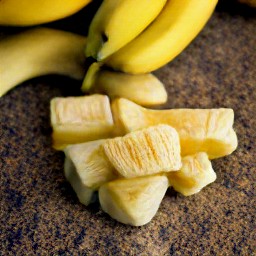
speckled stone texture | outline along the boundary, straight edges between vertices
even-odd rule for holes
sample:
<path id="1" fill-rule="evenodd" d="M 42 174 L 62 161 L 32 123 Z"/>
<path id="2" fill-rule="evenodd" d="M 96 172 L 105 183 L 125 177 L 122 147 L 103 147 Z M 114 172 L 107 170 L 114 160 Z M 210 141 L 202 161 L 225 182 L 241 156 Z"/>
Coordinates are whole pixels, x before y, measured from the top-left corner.
<path id="1" fill-rule="evenodd" d="M 80 204 L 70 186 L 65 180 L 63 173 L 63 154 L 51 148 L 51 130 L 49 120 L 49 100 L 56 96 L 79 95 L 81 82 L 57 76 L 49 76 L 29 81 L 11 91 L 0 99 L 0 242 L 0 255 L 141 255 L 239 255 L 250 256 L 256 254 L 255 239 L 255 179 L 256 101 L 256 11 L 230 1 L 225 1 L 220 3 L 211 19 L 201 33 L 185 51 L 171 63 L 154 73 L 165 83 L 169 95 L 168 102 L 163 108 L 178 108 L 182 107 L 201 108 L 211 108 L 226 107 L 233 108 L 235 112 L 235 128 L 239 141 L 238 149 L 230 156 L 212 161 L 217 175 L 217 180 L 197 194 L 189 197 L 184 197 L 169 189 L 157 214 L 149 224 L 142 227 L 132 227 L 123 225 L 113 220 L 103 212 L 97 204 L 86 207 Z M 70 18 L 46 25 L 86 34 L 86 25 L 92 12 L 89 7 Z M 0 34 L 15 33 L 17 28 L 2 28 Z"/>

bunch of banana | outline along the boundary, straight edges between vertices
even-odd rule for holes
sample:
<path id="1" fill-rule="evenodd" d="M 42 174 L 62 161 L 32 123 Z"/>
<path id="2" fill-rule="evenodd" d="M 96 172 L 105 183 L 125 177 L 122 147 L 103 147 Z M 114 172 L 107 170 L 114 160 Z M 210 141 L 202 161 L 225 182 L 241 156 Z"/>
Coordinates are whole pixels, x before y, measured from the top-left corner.
<path id="1" fill-rule="evenodd" d="M 69 16 L 73 14 L 81 9 L 91 2 L 91 0 L 35 0 L 19 0 L 21 1 L 13 0 L 5 0 L 0 2 L 0 25 L 23 26 L 35 25 L 53 21 Z"/>
<path id="2" fill-rule="evenodd" d="M 167 93 L 163 84 L 152 74 L 139 75 L 135 76 L 111 71 L 98 71 L 98 64 L 94 63 L 86 73 L 85 66 L 86 59 L 84 55 L 84 49 L 87 41 L 85 37 L 72 33 L 54 29 L 46 28 L 33 28 L 17 34 L 6 36 L 0 40 L 0 98 L 8 91 L 26 80 L 39 76 L 51 74 L 57 74 L 69 76 L 75 79 L 82 80 L 85 75 L 92 78 L 86 80 L 88 85 L 82 86 L 82 91 L 88 91 L 91 93 L 107 93 L 112 99 L 118 97 L 125 97 L 139 104 L 146 106 L 158 105 L 166 102 L 167 98 Z"/>
<path id="3" fill-rule="evenodd" d="M 109 1 L 105 0 L 102 4 L 91 23 L 86 50 L 86 56 L 95 58 L 100 61 L 105 65 L 113 69 L 133 74 L 147 73 L 155 70 L 163 66 L 177 56 L 197 35 L 210 17 L 217 3 L 217 0 L 178 0 L 156 1 L 134 1 L 130 0 L 118 1 Z M 145 2 L 147 2 L 148 7 L 145 7 Z"/>

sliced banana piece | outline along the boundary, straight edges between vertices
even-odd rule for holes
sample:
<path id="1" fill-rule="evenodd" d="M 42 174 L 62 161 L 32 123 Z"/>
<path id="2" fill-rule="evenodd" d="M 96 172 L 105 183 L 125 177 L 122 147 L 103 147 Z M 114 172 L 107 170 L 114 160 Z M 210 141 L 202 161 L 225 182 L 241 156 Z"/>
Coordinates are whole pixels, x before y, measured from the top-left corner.
<path id="1" fill-rule="evenodd" d="M 125 224 L 129 224 L 135 226 L 139 226 L 147 224 L 155 215 L 165 194 L 168 187 L 168 181 L 167 177 L 163 176 L 148 176 L 144 177 L 129 179 L 118 179 L 105 184 L 99 188 L 99 198 L 102 209 L 107 213 L 113 218 L 120 222 Z"/>
<path id="2" fill-rule="evenodd" d="M 87 205 L 93 201 L 94 197 L 94 192 L 102 185 L 107 182 L 112 180 L 117 177 L 115 171 L 110 163 L 104 154 L 101 146 L 104 140 L 95 141 L 67 146 L 64 151 L 66 157 L 65 159 L 64 172 L 67 179 L 71 184 L 78 197 L 80 202 Z"/>
<path id="3" fill-rule="evenodd" d="M 192 195 L 199 192 L 203 188 L 216 180 L 216 174 L 213 169 L 210 161 L 207 154 L 203 152 L 200 152 L 196 154 L 182 158 L 182 167 L 179 171 L 170 173 L 168 175 L 170 185 L 177 191 L 186 196 Z"/>
<path id="4" fill-rule="evenodd" d="M 57 97 L 51 100 L 51 123 L 53 130 L 52 136 L 53 138 L 53 147 L 56 149 L 64 149 L 67 145 L 100 139 L 110 137 L 113 129 L 113 120 L 110 106 L 109 99 L 106 95 L 95 94 L 90 96 L 70 97 L 63 98 L 61 97 Z"/>
<path id="5" fill-rule="evenodd" d="M 120 175 L 126 178 L 130 178 L 147 175 L 178 170 L 181 168 L 180 146 L 178 134 L 175 129 L 167 125 L 158 125 L 143 130 L 130 133 L 123 137 L 119 137 L 107 140 L 103 145 L 104 152 Z"/>
<path id="6" fill-rule="evenodd" d="M 181 146 L 181 152 L 182 156 L 191 155 L 200 152 L 206 152 L 210 159 L 221 157 L 232 153 L 237 147 L 237 137 L 233 128 L 234 118 L 234 111 L 228 108 L 210 109 L 176 109 L 154 110 L 142 107 L 124 98 L 115 100 L 112 104 L 112 110 L 116 124 L 115 132 L 120 134 L 127 133 L 155 125 L 160 124 L 166 124 L 175 128 L 179 134 Z"/>
<path id="7" fill-rule="evenodd" d="M 151 106 L 163 104 L 167 101 L 167 92 L 163 84 L 157 77 L 150 73 L 146 74 L 138 75 L 132 75 L 120 72 L 102 70 L 97 73 L 94 83 L 92 87 L 92 92 L 97 93 L 101 93 L 106 94 L 112 99 L 123 97 L 128 99 L 140 105 L 145 106 Z"/>

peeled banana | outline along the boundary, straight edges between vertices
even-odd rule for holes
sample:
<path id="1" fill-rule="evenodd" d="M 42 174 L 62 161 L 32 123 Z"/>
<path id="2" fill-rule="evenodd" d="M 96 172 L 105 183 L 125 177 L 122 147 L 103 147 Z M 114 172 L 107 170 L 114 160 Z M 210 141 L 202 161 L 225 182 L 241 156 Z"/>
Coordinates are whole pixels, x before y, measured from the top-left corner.
<path id="1" fill-rule="evenodd" d="M 90 91 L 94 93 L 99 93 L 106 94 L 112 99 L 123 97 L 135 102 L 143 106 L 152 106 L 162 104 L 167 101 L 167 93 L 163 84 L 157 77 L 150 73 L 149 74 L 133 75 L 127 74 L 122 72 L 118 72 L 103 70 L 99 70 L 95 76 L 93 83 L 91 87 Z"/>
<path id="2" fill-rule="evenodd" d="M 233 127 L 234 117 L 234 113 L 232 109 L 225 108 L 215 109 L 177 109 L 155 110 L 144 108 L 126 99 L 116 99 L 112 104 L 112 111 L 117 128 L 116 133 L 122 134 L 159 124 L 167 124 L 176 129 L 179 135 L 181 146 L 181 153 L 183 156 L 190 155 L 200 152 L 206 152 L 210 159 L 221 157 L 232 153 L 237 148 L 237 137 Z"/>
<path id="3" fill-rule="evenodd" d="M 52 21 L 66 17 L 78 11 L 88 4 L 92 0 L 29 0 L 19 0 L 21 1 L 13 0 L 5 0 L 0 2 L 0 25 L 26 26 L 31 25 L 35 25 L 44 23 Z"/>
<path id="4" fill-rule="evenodd" d="M 132 41 L 110 56 L 104 61 L 106 65 L 116 70 L 134 74 L 144 73 L 148 73 L 161 67 L 177 56 L 198 34 L 210 17 L 216 5 L 217 0 L 167 0 L 167 2 L 163 9 L 156 19 L 142 32 Z"/>
<path id="5" fill-rule="evenodd" d="M 100 204 L 103 210 L 107 213 L 113 218 L 125 224 L 129 224 L 135 226 L 139 226 L 147 224 L 155 215 L 165 194 L 168 187 L 168 181 L 167 177 L 163 176 L 149 176 L 145 177 L 142 177 L 130 179 L 118 179 L 105 184 L 99 188 L 99 196 Z"/>
<path id="6" fill-rule="evenodd" d="M 90 25 L 88 37 L 88 43 L 86 47 L 86 57 L 93 57 L 98 60 L 102 60 L 118 50 L 125 45 L 143 31 L 156 17 L 162 9 L 166 2 L 166 0 L 139 0 L 141 1 L 133 0 L 104 0 L 94 17 Z"/>
<path id="7" fill-rule="evenodd" d="M 109 98 L 105 95 L 96 95 L 73 97 L 65 97 L 67 98 L 57 97 L 52 99 L 50 104 L 51 116 L 51 125 L 53 129 L 52 137 L 53 139 L 53 147 L 56 149 L 64 149 L 67 145 L 111 137 L 112 132 L 114 125 L 110 107 Z"/>
<path id="8" fill-rule="evenodd" d="M 181 166 L 180 147 L 178 134 L 175 129 L 167 125 L 158 125 L 143 129 L 140 131 L 132 132 L 123 137 L 119 137 L 107 140 L 102 146 L 106 155 L 111 163 L 122 177 L 131 178 L 148 175 L 179 170 Z"/>
<path id="9" fill-rule="evenodd" d="M 0 97 L 9 90 L 28 79 L 47 74 L 57 74 L 66 75 L 76 79 L 82 79 L 85 73 L 84 66 L 85 58 L 83 53 L 86 43 L 86 38 L 82 36 L 67 32 L 48 28 L 34 28 L 21 33 L 3 38 L 0 42 Z"/>

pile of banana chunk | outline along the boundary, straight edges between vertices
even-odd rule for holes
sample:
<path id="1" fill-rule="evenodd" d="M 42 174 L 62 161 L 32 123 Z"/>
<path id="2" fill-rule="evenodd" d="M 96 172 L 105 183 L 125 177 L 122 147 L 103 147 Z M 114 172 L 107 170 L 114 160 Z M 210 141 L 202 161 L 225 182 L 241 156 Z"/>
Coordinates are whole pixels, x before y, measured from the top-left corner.
<path id="1" fill-rule="evenodd" d="M 171 109 L 159 110 L 146 108 L 125 98 L 116 98 L 111 101 L 107 95 L 99 94 L 93 94 L 88 96 L 70 97 L 58 97 L 51 100 L 51 121 L 53 129 L 53 145 L 55 149 L 64 151 L 66 157 L 64 167 L 65 176 L 72 186 L 82 204 L 88 205 L 98 199 L 103 210 L 113 218 L 125 224 L 140 226 L 148 223 L 155 215 L 169 186 L 185 196 L 193 195 L 198 192 L 204 187 L 216 180 L 216 175 L 209 160 L 231 154 L 237 148 L 237 136 L 233 129 L 234 114 L 232 109 Z"/>
<path id="2" fill-rule="evenodd" d="M 67 76 L 81 81 L 81 91 L 85 94 L 75 97 L 57 97 L 52 99 L 50 105 L 53 147 L 65 153 L 64 173 L 77 195 L 80 202 L 85 205 L 99 201 L 102 210 L 121 223 L 137 226 L 141 226 L 150 222 L 157 212 L 169 186 L 186 197 L 192 195 L 216 180 L 216 175 L 211 164 L 211 159 L 219 158 L 230 154 L 237 148 L 237 137 L 233 128 L 234 118 L 234 111 L 228 108 L 210 109 L 165 109 L 158 110 L 154 107 L 166 103 L 168 96 L 164 85 L 152 72 L 164 66 L 184 50 L 202 29 L 213 13 L 218 0 L 103 0 L 92 19 L 87 36 L 49 28 L 37 27 L 0 38 L 0 98 L 16 86 L 29 79 L 49 74 L 58 74 Z M 69 16 L 88 4 L 92 0 L 65 1 L 60 6 L 58 1 L 39 1 L 24 0 L 19 7 L 17 0 L 0 1 L 0 25 L 19 26 L 34 26 Z"/>

